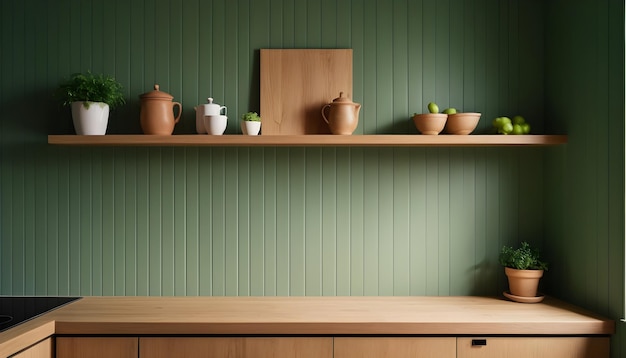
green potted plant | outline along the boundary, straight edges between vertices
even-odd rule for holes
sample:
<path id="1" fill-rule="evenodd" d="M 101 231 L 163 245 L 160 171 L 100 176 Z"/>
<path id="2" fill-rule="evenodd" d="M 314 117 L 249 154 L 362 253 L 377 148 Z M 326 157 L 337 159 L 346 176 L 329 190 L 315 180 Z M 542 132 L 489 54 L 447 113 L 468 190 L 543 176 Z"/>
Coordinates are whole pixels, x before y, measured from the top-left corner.
<path id="1" fill-rule="evenodd" d="M 540 302 L 544 296 L 537 297 L 537 292 L 539 281 L 544 272 L 548 270 L 548 264 L 542 260 L 539 251 L 526 242 L 522 242 L 520 246 L 516 248 L 509 246 L 503 246 L 499 256 L 500 264 L 505 267 L 505 273 L 508 279 L 509 285 L 509 293 L 504 293 L 508 298 L 520 302 Z"/>
<path id="2" fill-rule="evenodd" d="M 261 117 L 255 112 L 248 112 L 242 115 L 241 126 L 243 134 L 248 135 L 258 135 L 260 130 L 261 124 Z"/>
<path id="3" fill-rule="evenodd" d="M 77 134 L 82 135 L 102 135 L 106 133 L 106 128 L 108 123 L 109 111 L 125 103 L 125 101 L 122 91 L 123 86 L 112 77 L 101 74 L 97 75 L 88 72 L 74 74 L 68 79 L 61 82 L 57 91 L 63 105 L 70 106 L 74 125 Z"/>

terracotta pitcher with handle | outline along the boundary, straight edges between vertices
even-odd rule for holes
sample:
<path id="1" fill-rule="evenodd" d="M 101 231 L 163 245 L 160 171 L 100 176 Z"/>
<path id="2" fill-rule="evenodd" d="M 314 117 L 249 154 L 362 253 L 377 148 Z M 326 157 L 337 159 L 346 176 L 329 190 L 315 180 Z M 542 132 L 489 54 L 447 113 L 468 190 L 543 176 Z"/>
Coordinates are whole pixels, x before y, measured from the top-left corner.
<path id="1" fill-rule="evenodd" d="M 178 102 L 173 102 L 173 96 L 165 92 L 159 91 L 159 84 L 154 84 L 154 90 L 140 95 L 141 104 L 140 117 L 141 126 L 144 134 L 159 135 L 172 135 L 175 124 L 179 122 L 182 112 L 182 105 Z M 178 106 L 178 114 L 174 117 L 174 108 Z"/>
<path id="2" fill-rule="evenodd" d="M 324 120 L 329 126 L 331 133 L 341 135 L 351 135 L 357 127 L 359 114 L 361 106 L 360 104 L 353 102 L 348 98 L 344 97 L 344 93 L 340 91 L 340 96 L 334 99 L 332 103 L 324 105 L 321 112 Z"/>

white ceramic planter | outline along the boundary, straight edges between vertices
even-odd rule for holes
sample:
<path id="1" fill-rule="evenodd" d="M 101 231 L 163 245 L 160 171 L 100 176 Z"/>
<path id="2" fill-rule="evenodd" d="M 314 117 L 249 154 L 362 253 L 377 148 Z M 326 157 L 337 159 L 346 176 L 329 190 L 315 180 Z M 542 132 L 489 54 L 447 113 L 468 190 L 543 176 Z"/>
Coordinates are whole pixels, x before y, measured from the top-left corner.
<path id="1" fill-rule="evenodd" d="M 261 122 L 259 121 L 243 121 L 242 119 L 241 124 L 241 128 L 244 135 L 258 135 L 260 131 L 261 126 Z"/>
<path id="2" fill-rule="evenodd" d="M 109 105 L 101 102 L 71 102 L 71 111 L 75 130 L 77 135 L 105 135 L 107 126 L 109 114 Z"/>

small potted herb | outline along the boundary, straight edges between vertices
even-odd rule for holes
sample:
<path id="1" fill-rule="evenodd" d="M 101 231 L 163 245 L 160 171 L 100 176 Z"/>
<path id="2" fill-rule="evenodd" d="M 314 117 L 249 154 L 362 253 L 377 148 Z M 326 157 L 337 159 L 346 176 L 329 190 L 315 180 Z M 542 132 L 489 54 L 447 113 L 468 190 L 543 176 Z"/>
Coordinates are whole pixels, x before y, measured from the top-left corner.
<path id="1" fill-rule="evenodd" d="M 248 112 L 242 115 L 241 125 L 242 131 L 244 135 L 258 135 L 260 130 L 261 124 L 261 117 L 255 112 Z"/>
<path id="2" fill-rule="evenodd" d="M 544 272 L 548 270 L 548 264 L 542 259 L 538 250 L 525 241 L 517 249 L 510 246 L 503 246 L 499 256 L 500 264 L 505 267 L 505 273 L 508 279 L 510 293 L 507 297 L 520 300 L 525 302 L 534 300 L 537 296 L 537 292 L 539 281 Z M 530 300 L 523 298 L 530 298 Z"/>
<path id="3" fill-rule="evenodd" d="M 74 125 L 77 134 L 82 135 L 101 135 L 105 134 L 108 121 L 109 111 L 125 103 L 125 100 L 122 92 L 123 86 L 112 77 L 101 74 L 97 75 L 88 72 L 74 74 L 68 79 L 61 83 L 57 91 L 57 95 L 61 100 L 63 105 L 70 106 Z"/>

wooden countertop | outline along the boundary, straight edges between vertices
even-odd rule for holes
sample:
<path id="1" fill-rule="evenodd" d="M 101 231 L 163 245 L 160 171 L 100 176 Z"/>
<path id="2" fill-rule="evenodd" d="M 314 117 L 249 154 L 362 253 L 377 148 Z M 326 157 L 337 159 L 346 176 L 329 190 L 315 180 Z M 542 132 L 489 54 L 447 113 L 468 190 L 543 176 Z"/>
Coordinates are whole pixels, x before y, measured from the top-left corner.
<path id="1" fill-rule="evenodd" d="M 102 334 L 149 335 L 190 334 L 299 335 L 532 335 L 606 335 L 615 333 L 615 322 L 550 297 L 538 304 L 525 304 L 512 302 L 501 298 L 465 296 L 342 297 L 240 297 L 86 297 L 0 334 L 0 358 L 54 334 Z"/>

